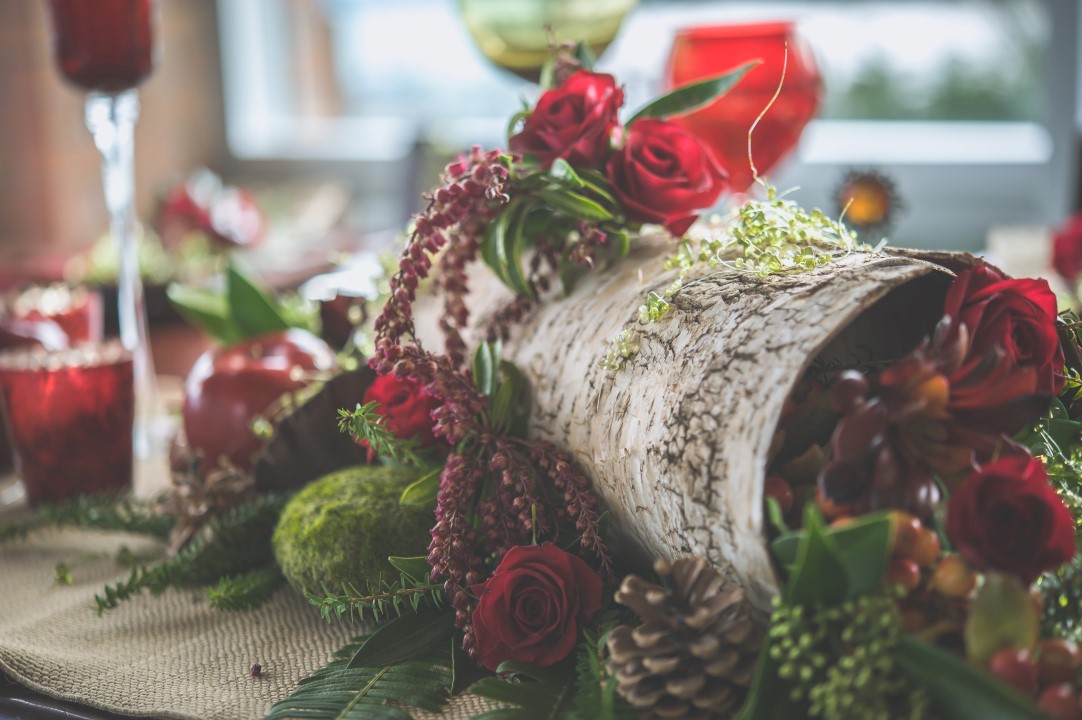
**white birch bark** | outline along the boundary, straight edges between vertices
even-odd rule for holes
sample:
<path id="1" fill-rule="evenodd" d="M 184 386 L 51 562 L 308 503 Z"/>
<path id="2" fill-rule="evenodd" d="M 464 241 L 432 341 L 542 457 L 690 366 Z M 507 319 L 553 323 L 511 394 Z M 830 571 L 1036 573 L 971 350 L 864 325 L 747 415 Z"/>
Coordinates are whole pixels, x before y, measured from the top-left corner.
<path id="1" fill-rule="evenodd" d="M 703 555 L 719 566 L 727 565 L 763 608 L 776 590 L 776 577 L 764 539 L 763 484 L 772 438 L 786 398 L 806 367 L 833 342 L 828 354 L 845 362 L 853 353 L 895 357 L 912 349 L 940 315 L 947 271 L 916 258 L 854 253 L 813 272 L 760 277 L 735 271 L 707 271 L 677 294 L 670 314 L 660 322 L 640 325 L 636 313 L 648 290 L 662 291 L 676 276 L 661 269 L 673 243 L 642 242 L 629 258 L 585 277 L 569 296 L 551 296 L 515 332 L 503 352 L 531 379 L 533 398 L 532 433 L 568 449 L 588 472 L 619 530 L 653 556 Z M 486 269 L 474 274 L 470 300 L 477 324 L 511 296 Z M 611 375 L 599 365 L 614 337 L 627 327 L 638 331 L 641 348 L 619 372 Z M 895 298 L 873 316 L 857 319 L 861 312 L 895 291 Z"/>

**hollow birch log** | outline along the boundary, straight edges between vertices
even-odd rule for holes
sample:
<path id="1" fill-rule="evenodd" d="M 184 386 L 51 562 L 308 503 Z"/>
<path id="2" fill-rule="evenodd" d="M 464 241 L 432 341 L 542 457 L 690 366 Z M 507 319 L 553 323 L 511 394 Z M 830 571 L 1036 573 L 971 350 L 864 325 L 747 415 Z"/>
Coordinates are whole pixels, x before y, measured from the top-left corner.
<path id="1" fill-rule="evenodd" d="M 947 269 L 917 257 L 854 253 L 812 272 L 760 277 L 740 271 L 706 271 L 674 296 L 669 316 L 656 323 L 640 324 L 636 313 L 648 290 L 663 291 L 676 276 L 662 267 L 672 242 L 643 241 L 630 257 L 602 271 L 588 274 L 569 295 L 549 297 L 513 334 L 503 351 L 532 381 L 532 434 L 568 449 L 590 475 L 619 532 L 653 556 L 703 555 L 719 566 L 727 564 L 755 601 L 764 608 L 778 586 L 764 537 L 763 484 L 773 436 L 789 392 L 813 361 L 852 365 L 860 362 L 898 357 L 913 349 L 939 318 L 950 275 Z M 485 268 L 473 276 L 471 302 L 477 327 L 511 295 Z M 641 349 L 613 374 L 599 365 L 614 339 L 624 329 L 635 330 Z"/>

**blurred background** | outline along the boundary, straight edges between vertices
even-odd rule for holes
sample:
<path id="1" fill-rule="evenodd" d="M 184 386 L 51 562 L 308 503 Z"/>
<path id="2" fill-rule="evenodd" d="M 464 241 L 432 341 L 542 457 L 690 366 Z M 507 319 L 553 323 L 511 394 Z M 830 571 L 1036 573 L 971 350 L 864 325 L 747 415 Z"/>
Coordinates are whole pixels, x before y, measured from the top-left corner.
<path id="1" fill-rule="evenodd" d="M 250 188 L 267 216 L 268 236 L 247 258 L 273 285 L 293 285 L 351 251 L 387 246 L 450 156 L 472 145 L 503 146 L 509 115 L 537 96 L 536 86 L 497 65 L 509 63 L 498 25 L 528 22 L 541 4 L 573 15 L 576 7 L 615 18 L 604 32 L 617 34 L 597 66 L 625 83 L 629 109 L 660 93 L 674 33 L 682 27 L 778 18 L 793 20 L 815 55 L 825 86 L 820 113 L 807 127 L 795 152 L 768 175 L 778 187 L 801 186 L 794 199 L 835 213 L 835 192 L 849 170 L 873 170 L 889 180 L 903 205 L 888 234 L 892 245 L 980 250 L 990 243 L 1026 257 L 1047 258 L 1048 232 L 1080 206 L 1082 117 L 1080 55 L 1082 20 L 1075 0 L 838 0 L 818 2 L 711 0 L 272 0 L 159 0 L 159 56 L 154 72 L 140 88 L 142 111 L 135 134 L 138 216 L 151 225 L 170 189 L 199 168 L 209 168 L 233 185 Z M 0 12 L 0 284 L 60 278 L 107 232 L 108 218 L 100 193 L 99 160 L 82 121 L 83 94 L 64 85 L 53 65 L 45 6 L 36 0 L 5 0 Z"/>

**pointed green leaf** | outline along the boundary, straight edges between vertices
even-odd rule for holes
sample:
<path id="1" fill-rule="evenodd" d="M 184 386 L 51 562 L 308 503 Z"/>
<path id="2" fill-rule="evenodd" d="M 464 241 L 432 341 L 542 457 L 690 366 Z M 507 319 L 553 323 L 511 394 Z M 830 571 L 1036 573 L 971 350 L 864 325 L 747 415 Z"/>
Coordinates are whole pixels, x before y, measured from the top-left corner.
<path id="1" fill-rule="evenodd" d="M 613 219 L 613 213 L 598 203 L 580 194 L 559 188 L 551 187 L 541 191 L 541 198 L 552 207 L 570 216 L 587 221 L 599 222 Z"/>
<path id="2" fill-rule="evenodd" d="M 790 699 L 789 690 L 778 675 L 778 663 L 770 657 L 770 648 L 771 640 L 768 634 L 762 644 L 750 688 L 745 702 L 736 720 L 786 720 L 803 716 L 799 708 Z"/>
<path id="3" fill-rule="evenodd" d="M 682 86 L 654 100 L 638 110 L 625 124 L 629 126 L 639 119 L 650 117 L 662 119 L 688 113 L 710 104 L 737 84 L 750 69 L 760 64 L 761 60 L 753 60 L 726 73 Z"/>
<path id="4" fill-rule="evenodd" d="M 423 582 L 427 581 L 431 572 L 431 569 L 425 556 L 405 557 L 393 556 L 389 556 L 388 561 L 390 564 L 413 580 L 419 582 Z"/>
<path id="5" fill-rule="evenodd" d="M 408 659 L 446 639 L 454 633 L 454 613 L 446 608 L 425 608 L 413 615 L 404 615 L 386 622 L 369 635 L 348 664 L 348 668 L 367 667 L 380 667 Z"/>
<path id="6" fill-rule="evenodd" d="M 835 604 L 846 597 L 848 589 L 847 575 L 836 546 L 823 530 L 823 520 L 812 502 L 806 506 L 804 526 L 806 533 L 802 539 L 793 570 L 785 590 L 785 599 L 788 604 L 795 605 Z"/>
<path id="7" fill-rule="evenodd" d="M 532 296 L 530 285 L 523 271 L 522 260 L 522 255 L 528 240 L 524 230 L 525 224 L 531 205 L 527 203 L 517 208 L 514 216 L 503 238 L 502 253 L 498 252 L 501 262 L 505 264 L 507 275 L 505 282 L 510 289 L 520 295 Z"/>
<path id="8" fill-rule="evenodd" d="M 1032 701 L 1013 690 L 990 675 L 965 663 L 962 659 L 946 651 L 927 644 L 912 636 L 902 634 L 892 651 L 901 670 L 918 686 L 927 690 L 947 720 L 1038 720 L 1046 716 L 1038 712 Z"/>
<path id="9" fill-rule="evenodd" d="M 231 344 L 243 338 L 233 321 L 225 295 L 219 293 L 172 282 L 167 289 L 167 296 L 174 308 L 189 322 L 223 344 Z"/>
<path id="10" fill-rule="evenodd" d="M 496 369 L 493 360 L 493 355 L 488 342 L 480 344 L 474 354 L 472 365 L 473 381 L 478 390 L 486 395 L 491 395 L 494 389 Z"/>
<path id="11" fill-rule="evenodd" d="M 269 296 L 234 267 L 231 264 L 227 270 L 227 295 L 231 316 L 244 337 L 252 337 L 272 332 L 289 329 L 290 325 L 282 315 L 278 306 Z"/>
<path id="12" fill-rule="evenodd" d="M 878 588 L 888 565 L 890 555 L 891 521 L 885 513 L 860 518 L 849 524 L 827 532 L 828 538 L 833 541 L 845 570 L 847 581 L 847 598 L 854 598 L 868 593 Z"/>
<path id="13" fill-rule="evenodd" d="M 442 467 L 438 467 L 418 478 L 404 489 L 399 499 L 399 504 L 409 506 L 434 507 L 438 494 L 439 484 Z"/>
<path id="14" fill-rule="evenodd" d="M 619 258 L 627 257 L 630 252 L 631 244 L 630 234 L 624 229 L 614 230 L 609 232 L 609 236 L 615 240 L 615 246 Z"/>
<path id="15" fill-rule="evenodd" d="M 606 207 L 615 208 L 620 206 L 612 192 L 608 178 L 602 173 L 596 170 L 583 169 L 578 171 L 579 176 L 586 190 L 592 195 L 596 196 Z"/>
<path id="16" fill-rule="evenodd" d="M 549 176 L 565 187 L 575 190 L 583 188 L 584 184 L 582 180 L 571 165 L 567 161 L 562 158 L 557 158 L 553 163 L 549 171 Z"/>

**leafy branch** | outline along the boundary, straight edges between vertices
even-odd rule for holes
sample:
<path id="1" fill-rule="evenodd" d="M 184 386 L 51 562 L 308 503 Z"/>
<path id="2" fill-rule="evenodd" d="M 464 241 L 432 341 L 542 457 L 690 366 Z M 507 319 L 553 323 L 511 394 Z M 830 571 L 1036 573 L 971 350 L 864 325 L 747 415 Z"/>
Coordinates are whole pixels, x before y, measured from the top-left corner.
<path id="1" fill-rule="evenodd" d="M 103 588 L 102 594 L 94 596 L 98 613 L 118 607 L 120 603 L 147 590 L 154 594 L 160 594 L 170 587 L 215 582 L 224 577 L 266 566 L 273 561 L 270 539 L 286 497 L 279 495 L 266 495 L 234 508 L 202 529 L 199 534 L 174 556 L 154 563 L 136 565 L 127 577 Z"/>
<path id="2" fill-rule="evenodd" d="M 167 539 L 175 522 L 174 518 L 156 511 L 154 502 L 142 501 L 120 496 L 81 496 L 59 504 L 39 506 L 31 516 L 19 522 L 0 527 L 0 543 L 25 537 L 29 532 L 46 527 L 76 527 L 89 530 L 110 531 L 122 531 L 151 536 L 162 540 Z"/>
<path id="3" fill-rule="evenodd" d="M 407 606 L 415 613 L 424 606 L 441 607 L 445 602 L 442 583 L 430 583 L 419 580 L 402 573 L 397 580 L 388 581 L 381 577 L 373 583 L 367 582 L 363 590 L 351 583 L 341 583 L 343 593 L 335 593 L 325 585 L 323 594 L 305 593 L 309 602 L 319 608 L 324 621 L 340 620 L 347 615 L 351 621 L 363 621 L 367 618 L 374 622 L 393 616 L 400 616 Z"/>
<path id="4" fill-rule="evenodd" d="M 265 603 L 285 579 L 276 566 L 272 565 L 240 575 L 231 577 L 222 577 L 216 585 L 205 588 L 212 608 L 228 611 L 244 611 L 254 609 Z"/>
<path id="5" fill-rule="evenodd" d="M 419 444 L 416 439 L 399 439 L 385 423 L 385 418 L 378 412 L 380 404 L 374 400 L 362 405 L 358 404 L 354 410 L 339 409 L 339 430 L 367 443 L 370 449 L 378 455 L 387 457 L 397 463 L 420 467 L 430 464 L 417 451 Z"/>

